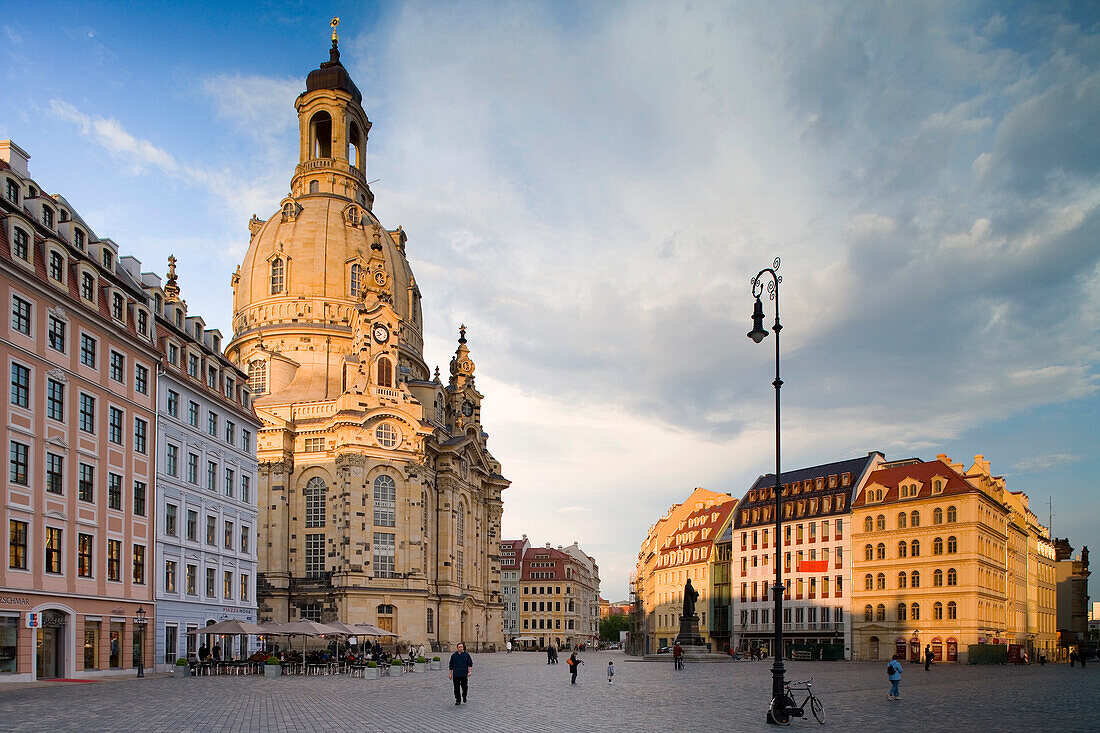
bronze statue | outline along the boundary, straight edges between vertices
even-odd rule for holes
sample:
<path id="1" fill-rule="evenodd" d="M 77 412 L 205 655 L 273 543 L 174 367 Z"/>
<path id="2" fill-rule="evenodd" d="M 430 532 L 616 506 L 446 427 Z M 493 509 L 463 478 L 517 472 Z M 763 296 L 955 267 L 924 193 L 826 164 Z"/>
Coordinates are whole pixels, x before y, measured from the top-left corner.
<path id="1" fill-rule="evenodd" d="M 684 595 L 683 618 L 690 619 L 695 615 L 695 604 L 699 597 L 699 593 L 693 588 L 690 577 L 686 583 L 684 590 Z"/>

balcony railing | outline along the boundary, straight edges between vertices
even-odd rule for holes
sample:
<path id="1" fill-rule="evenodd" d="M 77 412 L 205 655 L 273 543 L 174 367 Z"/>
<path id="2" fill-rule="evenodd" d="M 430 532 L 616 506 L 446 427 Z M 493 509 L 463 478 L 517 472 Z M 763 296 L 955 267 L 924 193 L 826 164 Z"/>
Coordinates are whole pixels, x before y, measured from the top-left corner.
<path id="1" fill-rule="evenodd" d="M 300 174 L 312 171 L 321 170 L 337 170 L 348 173 L 360 180 L 365 182 L 365 173 L 355 166 L 351 165 L 345 161 L 331 158 L 314 158 L 299 164 L 296 169 L 296 174 Z"/>

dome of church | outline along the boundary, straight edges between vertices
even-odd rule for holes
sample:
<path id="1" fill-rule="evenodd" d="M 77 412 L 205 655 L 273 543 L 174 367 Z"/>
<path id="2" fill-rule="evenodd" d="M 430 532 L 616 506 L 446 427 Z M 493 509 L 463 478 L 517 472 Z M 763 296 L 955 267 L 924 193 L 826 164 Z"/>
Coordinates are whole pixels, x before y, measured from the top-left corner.
<path id="1" fill-rule="evenodd" d="M 306 80 L 307 92 L 323 89 L 341 89 L 350 93 L 357 104 L 362 102 L 362 95 L 339 60 L 340 57 L 338 47 L 334 44 L 330 51 L 330 61 L 321 64 L 320 68 L 314 70 L 309 73 Z"/>

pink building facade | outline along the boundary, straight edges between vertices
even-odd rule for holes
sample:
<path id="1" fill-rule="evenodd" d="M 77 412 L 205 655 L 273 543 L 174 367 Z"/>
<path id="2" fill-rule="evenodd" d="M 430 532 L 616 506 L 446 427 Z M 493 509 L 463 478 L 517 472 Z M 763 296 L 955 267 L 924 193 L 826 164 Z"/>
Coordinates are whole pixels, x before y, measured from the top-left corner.
<path id="1" fill-rule="evenodd" d="M 4 396 L 3 444 L 10 464 L 4 478 L 1 534 L 9 552 L 0 566 L 0 682 L 53 678 L 77 678 L 130 673 L 138 662 L 152 663 L 154 522 L 157 353 L 152 313 L 141 285 L 140 263 L 130 257 L 119 257 L 115 243 L 98 238 L 61 196 L 45 194 L 27 172 L 28 155 L 9 141 L 0 141 L 0 300 L 7 312 L 0 326 L 0 362 L 10 385 Z"/>

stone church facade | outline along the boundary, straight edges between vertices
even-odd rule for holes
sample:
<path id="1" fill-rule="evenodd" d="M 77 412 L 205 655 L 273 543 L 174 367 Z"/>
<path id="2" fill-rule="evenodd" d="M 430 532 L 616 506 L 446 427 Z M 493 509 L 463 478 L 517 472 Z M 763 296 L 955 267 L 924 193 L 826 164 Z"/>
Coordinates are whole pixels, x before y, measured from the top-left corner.
<path id="1" fill-rule="evenodd" d="M 480 418 L 481 399 L 463 327 L 446 380 L 430 373 L 423 356 L 421 294 L 406 257 L 406 236 L 402 229 L 388 230 L 375 218 L 363 163 L 370 122 L 361 105 L 362 95 L 341 63 L 335 33 L 329 60 L 307 75 L 306 90 L 295 101 L 300 127 L 300 157 L 289 192 L 272 218 L 250 221 L 251 243 L 233 279 L 235 333 L 226 353 L 248 376 L 263 425 L 258 441 L 260 518 L 258 599 L 260 621 L 285 621 L 300 618 L 374 624 L 393 631 L 398 639 L 446 650 L 461 641 L 486 648 L 503 644 L 499 552 L 502 494 L 509 484 L 488 449 Z"/>

